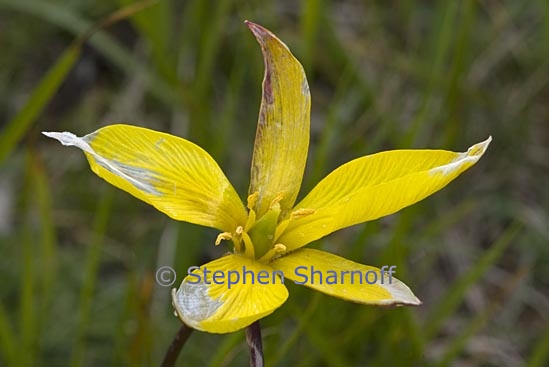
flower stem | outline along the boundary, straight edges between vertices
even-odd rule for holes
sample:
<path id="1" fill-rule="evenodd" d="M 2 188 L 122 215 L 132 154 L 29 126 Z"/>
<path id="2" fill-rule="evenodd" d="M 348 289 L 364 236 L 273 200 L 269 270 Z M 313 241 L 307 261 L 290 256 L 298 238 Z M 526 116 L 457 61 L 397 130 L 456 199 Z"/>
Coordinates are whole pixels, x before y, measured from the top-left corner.
<path id="1" fill-rule="evenodd" d="M 264 367 L 264 362 L 262 346 L 262 342 L 261 331 L 259 321 L 256 321 L 246 328 L 246 340 L 249 347 L 250 353 L 250 367 Z"/>
<path id="2" fill-rule="evenodd" d="M 181 350 L 194 329 L 191 328 L 183 324 L 174 337 L 166 353 L 162 362 L 161 367 L 173 367 Z"/>

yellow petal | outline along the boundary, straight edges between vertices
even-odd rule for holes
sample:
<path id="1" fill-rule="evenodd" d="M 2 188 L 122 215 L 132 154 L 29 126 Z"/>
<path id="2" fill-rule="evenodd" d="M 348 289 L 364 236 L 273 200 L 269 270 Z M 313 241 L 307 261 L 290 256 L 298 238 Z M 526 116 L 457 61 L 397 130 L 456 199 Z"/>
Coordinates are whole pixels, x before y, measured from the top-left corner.
<path id="1" fill-rule="evenodd" d="M 415 203 L 441 189 L 463 172 L 477 162 L 484 153 L 491 141 L 491 137 L 484 142 L 474 145 L 465 154 L 439 150 L 400 150 L 383 152 L 356 159 L 341 166 L 327 176 L 295 207 L 294 212 L 305 209 L 312 209 L 309 215 L 291 215 L 287 222 L 282 222 L 279 227 L 287 226 L 276 242 L 286 245 L 289 250 L 295 249 L 345 227 L 386 216 Z"/>
<path id="2" fill-rule="evenodd" d="M 262 100 L 257 129 L 251 171 L 251 179 L 249 194 L 259 193 L 254 208 L 258 218 L 267 212 L 273 200 L 277 195 L 282 194 L 283 198 L 280 202 L 282 215 L 293 206 L 301 184 L 308 152 L 310 117 L 310 94 L 305 74 L 301 65 L 290 52 L 287 46 L 268 30 L 254 23 L 247 22 L 248 26 L 256 37 L 262 49 L 265 65 Z"/>
<path id="3" fill-rule="evenodd" d="M 397 267 L 390 268 L 390 266 L 382 267 L 383 271 L 378 268 L 362 265 L 326 252 L 313 249 L 299 249 L 284 256 L 270 263 L 273 268 L 284 272 L 285 278 L 291 279 L 298 284 L 302 284 L 332 296 L 359 303 L 377 305 L 417 305 L 422 304 L 406 285 L 394 277 Z"/>
<path id="4" fill-rule="evenodd" d="M 255 321 L 268 315 L 283 304 L 289 295 L 281 277 L 271 268 L 252 259 L 239 255 L 228 255 L 204 265 L 198 269 L 189 268 L 193 271 L 184 280 L 178 290 L 172 290 L 172 302 L 180 319 L 186 324 L 196 329 L 212 333 L 226 333 L 236 331 L 249 325 Z"/>
<path id="5" fill-rule="evenodd" d="M 43 134 L 60 141 L 64 145 L 78 147 L 84 151 L 92 169 L 96 174 L 115 186 L 152 205 L 172 218 L 231 232 L 238 226 L 246 224 L 246 211 L 236 192 L 215 161 L 208 153 L 198 146 L 184 139 L 167 134 L 139 127 L 124 125 L 110 125 L 80 138 L 68 132 Z"/>

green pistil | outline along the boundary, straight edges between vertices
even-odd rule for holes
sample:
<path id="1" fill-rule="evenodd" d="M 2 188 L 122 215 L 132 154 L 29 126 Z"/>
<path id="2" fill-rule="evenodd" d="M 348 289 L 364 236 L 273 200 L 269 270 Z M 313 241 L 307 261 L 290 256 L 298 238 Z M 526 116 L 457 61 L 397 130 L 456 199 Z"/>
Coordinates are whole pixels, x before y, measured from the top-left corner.
<path id="1" fill-rule="evenodd" d="M 280 212 L 280 205 L 277 203 L 272 205 L 268 212 L 255 222 L 248 232 L 253 244 L 255 252 L 255 258 L 258 259 L 268 252 L 273 246 L 275 232 Z"/>

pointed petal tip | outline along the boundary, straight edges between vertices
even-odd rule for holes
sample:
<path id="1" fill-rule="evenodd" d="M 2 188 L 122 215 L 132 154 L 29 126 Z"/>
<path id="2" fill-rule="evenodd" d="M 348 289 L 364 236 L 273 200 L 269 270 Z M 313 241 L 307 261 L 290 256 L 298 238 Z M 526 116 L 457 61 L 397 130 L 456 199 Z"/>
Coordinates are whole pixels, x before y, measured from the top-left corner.
<path id="1" fill-rule="evenodd" d="M 405 306 L 419 306 L 423 303 L 415 295 L 407 285 L 401 281 L 394 278 L 391 284 L 384 286 L 391 294 L 393 298 L 386 301 L 386 305 Z"/>
<path id="2" fill-rule="evenodd" d="M 418 307 L 420 306 L 424 303 L 416 297 L 415 296 L 413 300 L 411 299 L 406 301 L 400 300 L 397 301 L 393 300 L 386 302 L 378 304 L 377 306 L 384 307 Z"/>
<path id="3" fill-rule="evenodd" d="M 76 145 L 76 147 L 81 140 L 81 139 L 74 134 L 69 132 L 42 132 L 42 134 L 50 138 L 55 139 L 62 143 L 63 145 L 68 146 Z"/>
<path id="4" fill-rule="evenodd" d="M 490 143 L 491 143 L 493 139 L 491 135 L 489 135 L 487 139 L 477 144 L 477 146 L 482 146 L 484 148 L 488 147 Z"/>
<path id="5" fill-rule="evenodd" d="M 81 137 L 80 138 L 72 133 L 67 131 L 61 132 L 63 133 L 57 132 L 52 132 L 42 131 L 42 133 L 49 138 L 55 139 L 65 146 L 75 146 L 85 151 L 88 151 L 88 146 Z"/>
<path id="6" fill-rule="evenodd" d="M 256 37 L 260 37 L 264 35 L 268 35 L 268 34 L 272 35 L 272 33 L 265 28 L 258 24 L 247 20 L 243 21 L 249 29 L 253 32 Z"/>
<path id="7" fill-rule="evenodd" d="M 405 300 L 402 304 L 404 306 L 420 306 L 424 303 L 421 300 L 414 295 L 412 295 L 412 296 L 409 300 Z"/>
<path id="8" fill-rule="evenodd" d="M 477 160 L 480 159 L 487 149 L 490 144 L 492 140 L 492 136 L 490 135 L 487 139 L 470 147 L 466 153 L 466 156 L 476 158 Z"/>
<path id="9" fill-rule="evenodd" d="M 392 294 L 393 298 L 392 300 L 387 300 L 387 305 L 392 306 L 413 306 L 415 307 L 420 306 L 424 303 L 410 290 L 410 288 L 400 281 L 398 281 L 390 287 L 388 287 L 389 292 Z"/>
<path id="10" fill-rule="evenodd" d="M 253 34 L 259 43 L 264 47 L 268 47 L 267 45 L 269 41 L 274 40 L 276 44 L 285 47 L 289 53 L 287 45 L 279 39 L 276 35 L 266 28 L 256 23 L 246 20 L 245 23 Z"/>
<path id="11" fill-rule="evenodd" d="M 56 132 L 50 132 L 42 131 L 41 133 L 46 136 L 52 138 L 54 138 L 52 137 L 56 135 L 54 134 L 60 134 Z"/>
<path id="12" fill-rule="evenodd" d="M 484 150 L 485 149 L 489 146 L 492 141 L 492 137 L 490 134 L 489 136 L 484 142 L 480 143 L 485 146 Z"/>

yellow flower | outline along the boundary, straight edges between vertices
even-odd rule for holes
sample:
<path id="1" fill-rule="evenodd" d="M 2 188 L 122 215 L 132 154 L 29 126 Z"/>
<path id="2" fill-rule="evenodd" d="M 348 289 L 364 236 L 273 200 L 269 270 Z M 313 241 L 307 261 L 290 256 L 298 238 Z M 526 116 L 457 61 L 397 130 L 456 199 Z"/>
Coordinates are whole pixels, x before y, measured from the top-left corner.
<path id="1" fill-rule="evenodd" d="M 234 247 L 233 252 L 192 271 L 183 281 L 179 289 L 173 291 L 173 304 L 181 320 L 193 328 L 214 333 L 226 333 L 240 329 L 271 313 L 285 302 L 289 294 L 282 279 L 290 279 L 327 294 L 363 304 L 380 305 L 419 305 L 419 301 L 406 285 L 380 269 L 359 264 L 326 252 L 302 247 L 337 230 L 394 213 L 438 191 L 479 160 L 492 138 L 473 146 L 463 153 L 438 150 L 399 150 L 382 152 L 353 160 L 339 167 L 322 180 L 303 200 L 295 204 L 302 179 L 309 145 L 310 103 L 309 87 L 302 67 L 283 42 L 268 30 L 254 23 L 246 22 L 261 46 L 266 68 L 263 83 L 263 92 L 251 169 L 251 179 L 246 208 L 215 160 L 203 149 L 187 140 L 164 133 L 127 125 L 110 125 L 81 138 L 69 133 L 43 133 L 67 145 L 75 146 L 83 150 L 93 171 L 108 182 L 157 208 L 172 218 L 219 229 L 218 244 L 223 240 L 231 241 Z"/>

